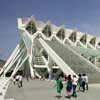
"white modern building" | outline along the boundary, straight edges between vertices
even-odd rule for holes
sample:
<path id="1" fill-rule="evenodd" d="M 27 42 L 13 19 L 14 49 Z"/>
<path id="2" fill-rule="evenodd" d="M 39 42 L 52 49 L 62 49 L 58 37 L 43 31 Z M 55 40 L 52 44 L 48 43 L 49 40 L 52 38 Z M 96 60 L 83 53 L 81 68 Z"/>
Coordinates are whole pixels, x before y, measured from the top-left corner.
<path id="1" fill-rule="evenodd" d="M 7 84 L 10 79 L 14 76 L 19 69 L 27 63 L 30 70 L 31 77 L 33 78 L 37 75 L 40 79 L 41 77 L 41 76 L 36 69 L 39 68 L 46 68 L 50 76 L 52 75 L 52 69 L 56 69 L 55 68 L 59 69 L 66 75 L 71 74 L 71 75 L 79 73 L 87 73 L 89 77 L 89 81 L 92 82 L 100 82 L 100 37 L 93 36 L 86 33 L 79 32 L 78 30 L 74 29 L 68 29 L 63 26 L 59 27 L 49 22 L 44 23 L 44 22 L 36 20 L 34 17 L 31 17 L 27 18 L 18 18 L 18 31 L 20 35 L 21 39 L 15 49 L 12 53 L 10 57 L 8 59 L 6 63 L 0 71 L 1 76 L 4 76 L 9 70 L 13 68 L 13 72 L 9 80 L 3 79 L 4 83 L 2 87 L 6 84 Z M 2 88 L 1 87 L 1 92 L 2 90 Z"/>

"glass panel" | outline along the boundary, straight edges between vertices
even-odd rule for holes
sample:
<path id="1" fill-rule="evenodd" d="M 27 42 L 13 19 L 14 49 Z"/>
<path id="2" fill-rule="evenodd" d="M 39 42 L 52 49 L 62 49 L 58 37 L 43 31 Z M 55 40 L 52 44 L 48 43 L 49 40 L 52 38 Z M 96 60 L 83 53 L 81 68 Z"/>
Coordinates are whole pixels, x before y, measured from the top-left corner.
<path id="1" fill-rule="evenodd" d="M 100 47 L 100 42 L 98 44 Z"/>
<path id="2" fill-rule="evenodd" d="M 65 38 L 65 30 L 64 29 L 60 29 L 57 34 L 57 37 L 62 40 Z"/>
<path id="3" fill-rule="evenodd" d="M 34 34 L 37 30 L 35 24 L 33 22 L 29 22 L 29 23 L 26 28 L 26 29 L 30 34 Z"/>
<path id="4" fill-rule="evenodd" d="M 91 43 L 94 47 L 95 46 L 96 40 L 96 38 L 92 38 L 90 41 L 90 45 Z"/>
<path id="5" fill-rule="evenodd" d="M 85 36 L 84 34 L 80 40 L 83 44 L 86 44 L 87 40 L 87 38 L 86 33 Z"/>
<path id="6" fill-rule="evenodd" d="M 73 32 L 69 38 L 72 42 L 75 42 L 76 40 L 76 32 Z"/>
<path id="7" fill-rule="evenodd" d="M 43 33 L 48 37 L 52 36 L 51 35 L 51 29 L 50 25 L 46 25 L 42 32 Z"/>

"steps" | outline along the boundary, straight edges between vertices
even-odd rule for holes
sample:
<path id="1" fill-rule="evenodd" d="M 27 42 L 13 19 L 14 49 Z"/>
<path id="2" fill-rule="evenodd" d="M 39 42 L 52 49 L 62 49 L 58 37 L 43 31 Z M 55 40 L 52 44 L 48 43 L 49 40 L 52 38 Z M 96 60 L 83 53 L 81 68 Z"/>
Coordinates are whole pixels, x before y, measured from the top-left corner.
<path id="1" fill-rule="evenodd" d="M 34 60 L 35 65 L 45 65 L 45 64 L 41 56 L 35 56 L 35 62 Z"/>
<path id="2" fill-rule="evenodd" d="M 81 57 L 74 52 L 72 51 L 70 46 L 66 44 L 66 47 L 60 43 L 55 39 L 52 41 L 45 40 L 46 43 L 61 57 L 59 58 L 62 58 L 64 62 L 68 64 L 76 73 L 87 73 L 89 77 L 89 82 L 93 83 L 96 82 L 100 82 L 100 75 L 99 68 L 98 70 L 96 66 L 93 66 L 93 64 L 91 64 L 88 62 L 82 57 Z"/>

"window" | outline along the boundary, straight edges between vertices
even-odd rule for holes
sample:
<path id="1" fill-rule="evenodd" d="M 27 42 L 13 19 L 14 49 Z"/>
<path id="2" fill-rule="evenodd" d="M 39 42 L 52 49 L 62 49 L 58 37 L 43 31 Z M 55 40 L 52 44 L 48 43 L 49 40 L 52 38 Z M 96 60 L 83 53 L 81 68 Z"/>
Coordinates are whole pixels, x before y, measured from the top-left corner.
<path id="1" fill-rule="evenodd" d="M 72 32 L 72 33 L 69 38 L 72 42 L 75 42 L 76 40 L 76 32 Z"/>
<path id="2" fill-rule="evenodd" d="M 26 28 L 26 29 L 31 35 L 35 33 L 37 30 L 34 22 L 30 21 Z"/>
<path id="3" fill-rule="evenodd" d="M 85 36 L 84 34 L 80 40 L 83 44 L 86 44 L 87 40 L 87 38 L 86 33 Z"/>
<path id="4" fill-rule="evenodd" d="M 44 29 L 42 30 L 42 34 L 43 32 L 45 36 L 46 35 L 48 37 L 52 36 L 51 35 L 51 29 L 50 25 L 46 25 Z"/>
<path id="5" fill-rule="evenodd" d="M 96 42 L 96 37 L 95 37 L 90 40 L 90 45 L 91 43 L 94 47 Z"/>
<path id="6" fill-rule="evenodd" d="M 98 46 L 100 46 L 100 42 L 99 41 Z"/>
<path id="7" fill-rule="evenodd" d="M 65 31 L 62 27 L 58 32 L 56 36 L 59 38 L 59 39 L 64 40 L 65 36 Z"/>

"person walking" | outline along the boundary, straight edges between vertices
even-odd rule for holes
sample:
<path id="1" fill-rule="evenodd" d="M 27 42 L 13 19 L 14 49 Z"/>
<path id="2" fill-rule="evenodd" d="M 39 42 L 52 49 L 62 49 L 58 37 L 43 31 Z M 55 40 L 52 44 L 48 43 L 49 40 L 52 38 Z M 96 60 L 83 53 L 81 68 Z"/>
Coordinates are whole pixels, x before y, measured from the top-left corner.
<path id="1" fill-rule="evenodd" d="M 68 75 L 66 87 L 66 94 L 68 94 L 64 97 L 71 98 L 72 92 L 72 88 L 73 88 L 72 84 L 72 80 L 71 75 Z"/>
<path id="2" fill-rule="evenodd" d="M 23 75 L 19 74 L 17 76 L 16 74 L 15 80 L 16 78 L 16 82 L 19 88 L 22 87 L 22 76 Z"/>
<path id="3" fill-rule="evenodd" d="M 72 83 L 73 87 L 73 91 L 72 95 L 73 97 L 77 97 L 76 90 L 77 85 L 78 81 L 78 77 L 77 79 L 76 75 L 73 75 L 73 82 Z"/>
<path id="4" fill-rule="evenodd" d="M 15 78 L 15 81 L 19 88 L 19 79 L 20 75 L 18 73 Z"/>
<path id="5" fill-rule="evenodd" d="M 82 91 L 85 92 L 86 88 L 85 90 L 86 82 L 86 77 L 84 76 L 86 76 L 85 72 L 82 76 Z"/>
<path id="6" fill-rule="evenodd" d="M 79 72 L 78 77 L 79 75 L 78 82 L 78 87 L 79 87 L 78 91 L 80 91 L 82 87 L 82 76 Z"/>
<path id="7" fill-rule="evenodd" d="M 57 86 L 56 84 L 57 88 L 57 91 L 58 95 L 56 96 L 61 96 L 61 92 L 63 88 L 63 86 L 62 81 L 58 78 L 57 78 L 56 82 Z"/>

